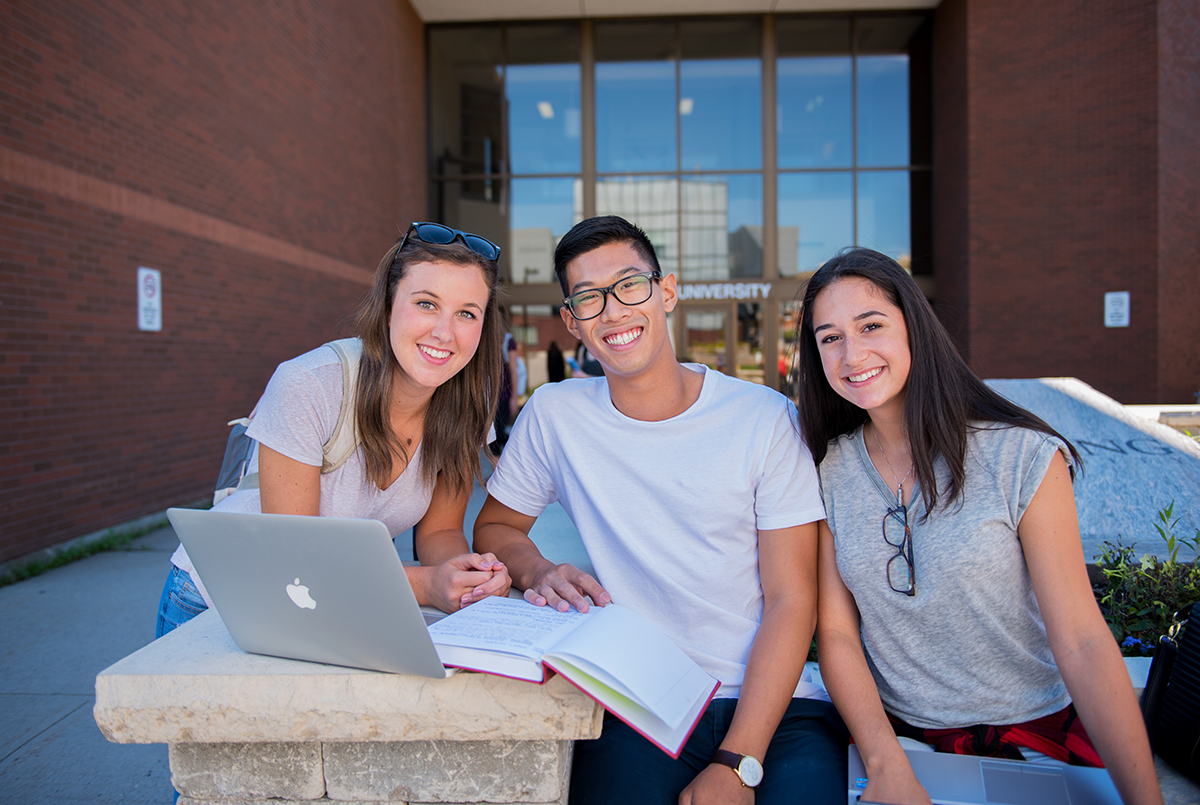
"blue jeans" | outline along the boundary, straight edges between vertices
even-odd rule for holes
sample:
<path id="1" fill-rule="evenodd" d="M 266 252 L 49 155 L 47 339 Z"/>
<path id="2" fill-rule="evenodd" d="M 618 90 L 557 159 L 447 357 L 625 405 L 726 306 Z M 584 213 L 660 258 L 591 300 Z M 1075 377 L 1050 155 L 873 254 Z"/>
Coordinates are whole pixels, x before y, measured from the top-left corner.
<path id="1" fill-rule="evenodd" d="M 155 638 L 160 637 L 190 620 L 208 608 L 190 575 L 191 574 L 173 565 L 165 583 L 159 605 Z"/>
<path id="2" fill-rule="evenodd" d="M 678 758 L 674 759 L 619 720 L 606 712 L 600 739 L 576 742 L 570 792 L 571 805 L 622 805 L 629 803 L 676 805 L 680 793 L 706 766 L 728 731 L 737 703 L 737 699 L 716 699 L 711 702 Z M 763 762 L 764 778 L 755 795 L 756 805 L 793 805 L 797 802 L 836 805 L 844 805 L 847 795 L 847 729 L 831 703 L 809 699 L 793 699 L 776 731 Z"/>

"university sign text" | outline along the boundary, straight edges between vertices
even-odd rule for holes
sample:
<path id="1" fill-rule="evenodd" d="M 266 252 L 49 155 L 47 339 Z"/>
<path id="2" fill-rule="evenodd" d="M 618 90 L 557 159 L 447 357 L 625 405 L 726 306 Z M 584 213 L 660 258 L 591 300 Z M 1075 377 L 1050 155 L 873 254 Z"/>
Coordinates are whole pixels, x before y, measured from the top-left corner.
<path id="1" fill-rule="evenodd" d="M 771 289 L 771 283 L 747 283 L 743 282 L 731 283 L 685 283 L 680 285 L 679 292 L 680 301 L 693 300 L 737 300 L 764 299 L 768 297 Z"/>

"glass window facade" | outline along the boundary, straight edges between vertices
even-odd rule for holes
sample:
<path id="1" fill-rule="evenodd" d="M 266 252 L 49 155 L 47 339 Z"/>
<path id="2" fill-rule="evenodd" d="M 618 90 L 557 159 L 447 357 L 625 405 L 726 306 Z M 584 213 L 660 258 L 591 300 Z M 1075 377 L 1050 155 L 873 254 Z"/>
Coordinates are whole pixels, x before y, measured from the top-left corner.
<path id="1" fill-rule="evenodd" d="M 679 276 L 683 316 L 674 316 L 676 350 L 711 365 L 780 387 L 788 316 L 778 313 L 810 273 L 841 248 L 858 244 L 884 251 L 917 273 L 932 273 L 928 260 L 928 75 L 928 14 L 908 12 L 481 24 L 428 26 L 431 217 L 494 239 L 503 246 L 502 268 L 518 304 L 554 305 L 562 298 L 551 268 L 554 246 L 573 224 L 591 215 L 620 214 L 647 230 L 665 270 Z"/>
<path id="2" fill-rule="evenodd" d="M 918 34 L 925 22 L 920 15 L 856 16 L 839 19 L 798 17 L 781 19 L 776 27 L 778 55 L 777 101 L 779 190 L 778 225 L 781 276 L 796 276 L 812 272 L 844 245 L 864 245 L 885 253 L 911 269 L 913 249 L 911 171 L 928 171 L 928 165 L 914 165 L 910 92 L 916 78 L 910 68 L 911 50 L 923 43 Z"/>

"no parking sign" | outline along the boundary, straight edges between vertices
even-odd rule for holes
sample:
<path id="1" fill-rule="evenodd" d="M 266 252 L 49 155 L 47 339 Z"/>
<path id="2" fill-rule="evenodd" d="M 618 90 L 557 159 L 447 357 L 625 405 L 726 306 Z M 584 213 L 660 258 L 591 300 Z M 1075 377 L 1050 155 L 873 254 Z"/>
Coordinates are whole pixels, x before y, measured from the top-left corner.
<path id="1" fill-rule="evenodd" d="M 138 292 L 138 324 L 139 330 L 148 331 L 162 331 L 162 298 L 161 271 L 149 268 L 139 267 L 137 276 Z"/>

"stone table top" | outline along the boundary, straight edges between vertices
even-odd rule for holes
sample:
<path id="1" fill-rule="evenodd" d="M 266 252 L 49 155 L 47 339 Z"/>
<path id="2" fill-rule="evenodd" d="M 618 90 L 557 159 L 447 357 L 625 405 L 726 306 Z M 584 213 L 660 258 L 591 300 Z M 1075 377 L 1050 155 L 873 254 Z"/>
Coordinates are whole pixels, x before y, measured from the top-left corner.
<path id="1" fill-rule="evenodd" d="M 242 743 L 257 742 L 449 740 L 453 741 L 590 739 L 600 736 L 603 708 L 557 675 L 541 685 L 484 674 L 461 672 L 443 680 L 326 665 L 245 653 L 237 648 L 216 611 L 210 610 L 99 673 L 96 680 L 95 720 L 108 740 L 120 743 Z"/>

